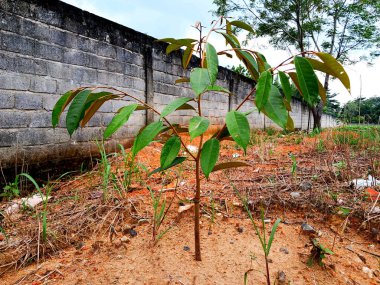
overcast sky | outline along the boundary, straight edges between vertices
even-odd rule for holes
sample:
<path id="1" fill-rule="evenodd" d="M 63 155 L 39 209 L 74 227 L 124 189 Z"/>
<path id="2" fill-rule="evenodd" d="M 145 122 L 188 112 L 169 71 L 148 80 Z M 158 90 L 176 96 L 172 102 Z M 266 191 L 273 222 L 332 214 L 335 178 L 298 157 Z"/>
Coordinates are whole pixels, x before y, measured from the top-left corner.
<path id="1" fill-rule="evenodd" d="M 133 0 L 65 0 L 63 1 L 97 15 L 108 19 L 149 35 L 157 38 L 172 37 L 176 38 L 189 37 L 197 37 L 196 31 L 191 27 L 196 21 L 200 21 L 204 26 L 209 26 L 213 18 L 211 11 L 214 7 L 211 0 L 141 0 L 137 1 Z M 332 92 L 340 93 L 337 98 L 342 104 L 343 103 L 358 97 L 360 93 L 360 75 L 362 79 L 362 97 L 380 96 L 379 88 L 380 72 L 380 57 L 375 62 L 374 66 L 369 67 L 363 62 L 345 67 L 351 79 L 352 94 L 350 95 L 337 80 L 331 83 Z M 275 50 L 268 45 L 266 40 L 262 40 L 251 41 L 248 47 L 259 51 L 264 54 L 271 65 L 276 65 L 289 56 L 288 52 Z M 214 37 L 210 39 L 217 49 L 222 49 L 224 40 L 220 38 Z M 238 60 L 230 60 L 225 57 L 219 61 L 221 65 L 238 65 Z"/>

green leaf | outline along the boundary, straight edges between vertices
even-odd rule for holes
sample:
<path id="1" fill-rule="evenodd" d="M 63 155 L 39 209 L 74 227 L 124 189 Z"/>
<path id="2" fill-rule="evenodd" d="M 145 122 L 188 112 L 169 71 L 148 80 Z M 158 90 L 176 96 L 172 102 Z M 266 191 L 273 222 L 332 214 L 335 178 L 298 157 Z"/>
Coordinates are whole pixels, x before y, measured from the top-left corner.
<path id="1" fill-rule="evenodd" d="M 294 131 L 294 122 L 291 116 L 290 115 L 289 113 L 288 116 L 286 127 L 286 130 L 290 131 Z"/>
<path id="2" fill-rule="evenodd" d="M 132 148 L 132 152 L 133 156 L 136 156 L 138 152 L 151 143 L 155 137 L 159 134 L 163 127 L 163 125 L 162 121 L 158 121 L 150 124 L 145 127 L 137 136 L 135 140 Z"/>
<path id="3" fill-rule="evenodd" d="M 110 95 L 113 93 L 106 91 L 101 91 L 103 92 L 98 92 L 89 94 L 89 96 L 88 96 L 86 101 L 86 105 L 89 104 L 90 104 L 98 99 L 108 95 Z"/>
<path id="4" fill-rule="evenodd" d="M 209 175 L 212 171 L 219 157 L 220 143 L 217 139 L 213 138 L 212 138 L 207 141 L 204 144 L 202 148 L 201 153 L 200 161 L 202 170 L 206 177 L 208 179 Z"/>
<path id="5" fill-rule="evenodd" d="M 194 45 L 192 44 L 197 40 L 188 38 L 182 39 L 165 38 L 165 39 L 160 40 L 158 41 L 163 41 L 171 43 L 167 46 L 166 51 L 167 55 L 168 54 L 174 51 L 179 49 L 183 46 L 184 46 L 188 47 Z"/>
<path id="6" fill-rule="evenodd" d="M 173 44 L 169 44 L 166 49 L 166 54 L 170 54 L 172 52 L 180 49 L 181 47 L 182 46 L 174 43 Z"/>
<path id="7" fill-rule="evenodd" d="M 73 98 L 73 99 L 68 111 L 66 118 L 66 127 L 70 135 L 70 137 L 77 128 L 78 128 L 80 120 L 82 119 L 82 113 L 84 109 L 88 96 L 91 92 L 93 90 L 84 90 L 80 92 Z"/>
<path id="8" fill-rule="evenodd" d="M 213 86 L 209 86 L 205 89 L 208 91 L 213 91 L 227 93 L 233 95 L 233 93 L 227 89 L 223 87 L 216 85 L 211 85 Z"/>
<path id="9" fill-rule="evenodd" d="M 326 90 L 319 80 L 318 81 L 319 95 L 324 105 L 325 105 L 327 101 L 327 97 Z"/>
<path id="10" fill-rule="evenodd" d="M 183 54 L 182 61 L 182 65 L 184 69 L 186 69 L 192 57 L 194 45 L 189 45 L 191 46 L 188 46 L 185 50 Z"/>
<path id="11" fill-rule="evenodd" d="M 138 105 L 139 104 L 132 104 L 121 108 L 118 113 L 114 116 L 109 124 L 106 129 L 103 135 L 104 139 L 107 139 L 129 120 L 129 118 L 133 112 L 137 109 Z"/>
<path id="12" fill-rule="evenodd" d="M 205 91 L 207 87 L 211 85 L 211 83 L 208 70 L 205 68 L 195 68 L 191 71 L 190 78 L 190 85 L 193 90 L 197 96 L 198 96 Z"/>
<path id="13" fill-rule="evenodd" d="M 207 43 L 205 47 L 206 51 L 207 68 L 209 75 L 211 85 L 213 85 L 215 82 L 217 78 L 218 70 L 218 58 L 217 53 L 214 47 L 209 43 Z"/>
<path id="14" fill-rule="evenodd" d="M 222 34 L 226 40 L 227 43 L 233 48 L 240 48 L 240 44 L 239 41 L 232 33 L 230 34 L 220 32 L 220 34 Z"/>
<path id="15" fill-rule="evenodd" d="M 212 172 L 216 171 L 221 170 L 232 168 L 245 167 L 252 166 L 249 164 L 244 162 L 236 161 L 229 161 L 231 162 L 227 162 L 216 164 L 212 171 Z"/>
<path id="16" fill-rule="evenodd" d="M 281 219 L 278 218 L 274 224 L 272 229 L 270 235 L 266 249 L 266 256 L 268 256 L 271 248 L 271 246 L 273 242 L 275 233 L 279 224 L 280 224 L 281 220 Z"/>
<path id="17" fill-rule="evenodd" d="M 332 70 L 334 74 L 330 74 L 332 75 L 340 80 L 345 87 L 349 92 L 351 92 L 350 85 L 350 80 L 345 70 L 341 64 L 331 55 L 327 53 L 319 52 L 315 53 L 325 64 L 328 68 L 328 69 Z"/>
<path id="18" fill-rule="evenodd" d="M 168 166 L 165 168 L 164 169 L 160 167 L 154 170 L 150 173 L 147 175 L 150 176 L 154 174 L 165 170 L 173 167 L 185 161 L 186 159 L 186 157 L 176 157 L 172 163 Z"/>
<path id="19" fill-rule="evenodd" d="M 260 111 L 266 103 L 268 99 L 272 85 L 272 74 L 268 71 L 264 71 L 260 76 L 257 84 L 256 91 L 256 98 L 255 96 L 256 105 L 259 110 Z"/>
<path id="20" fill-rule="evenodd" d="M 136 109 L 136 111 L 147 110 L 149 109 L 149 107 L 142 105 L 138 105 Z M 118 113 L 120 111 L 119 109 Z"/>
<path id="21" fill-rule="evenodd" d="M 210 123 L 208 119 L 203 117 L 197 116 L 195 116 L 191 118 L 189 122 L 189 132 L 191 140 L 203 134 L 207 129 Z"/>
<path id="22" fill-rule="evenodd" d="M 169 165 L 171 165 L 174 160 L 177 156 L 180 150 L 181 146 L 181 142 L 179 137 L 177 136 L 172 136 L 165 144 L 162 149 L 160 159 L 160 166 L 162 169 L 166 169 Z"/>
<path id="23" fill-rule="evenodd" d="M 258 80 L 259 76 L 258 69 L 258 65 L 254 57 L 249 52 L 240 50 L 235 50 L 235 52 L 239 59 L 241 59 L 248 70 L 252 78 L 256 81 Z"/>
<path id="24" fill-rule="evenodd" d="M 246 23 L 241 21 L 232 21 L 231 20 L 230 25 L 232 25 L 245 30 L 249 32 L 254 34 L 255 33 L 252 27 Z"/>
<path id="25" fill-rule="evenodd" d="M 87 123 L 93 116 L 96 112 L 105 102 L 119 97 L 120 96 L 114 95 L 113 96 L 111 92 L 110 94 L 112 95 L 105 95 L 91 102 L 89 107 L 85 107 L 85 112 L 80 124 L 81 127 L 84 127 Z M 88 104 L 87 102 L 86 105 Z"/>
<path id="26" fill-rule="evenodd" d="M 175 81 L 176 85 L 178 83 L 183 83 L 190 82 L 190 79 L 188 78 L 180 78 Z"/>
<path id="27" fill-rule="evenodd" d="M 304 100 L 312 107 L 318 100 L 319 90 L 318 83 L 318 79 L 311 65 L 308 60 L 302 57 L 296 56 L 294 62 L 296 69 L 297 76 L 302 95 Z"/>
<path id="28" fill-rule="evenodd" d="M 79 89 L 75 90 L 71 90 L 62 95 L 53 108 L 52 115 L 52 125 L 54 129 L 57 125 L 59 121 L 60 116 L 63 111 L 66 107 L 71 101 L 81 90 L 82 89 Z"/>
<path id="29" fill-rule="evenodd" d="M 287 124 L 288 118 L 288 113 L 284 104 L 283 99 L 277 87 L 273 85 L 272 86 L 271 91 L 267 102 L 263 108 L 262 110 L 264 114 L 268 117 L 274 122 L 284 129 L 285 129 Z"/>
<path id="30" fill-rule="evenodd" d="M 292 111 L 291 104 L 284 98 L 283 97 L 283 102 L 287 111 L 291 112 Z"/>
<path id="31" fill-rule="evenodd" d="M 170 102 L 163 110 L 160 117 L 162 118 L 169 115 L 170 114 L 175 111 L 188 102 L 194 99 L 186 97 L 181 97 L 183 98 L 178 98 L 173 101 Z"/>
<path id="32" fill-rule="evenodd" d="M 289 79 L 284 72 L 280 71 L 279 72 L 279 76 L 282 88 L 283 91 L 286 99 L 290 104 L 292 97 L 292 92 L 290 83 Z"/>
<path id="33" fill-rule="evenodd" d="M 295 86 L 300 93 L 301 93 L 301 91 L 297 76 L 298 75 L 294 72 L 289 72 L 288 74 L 292 80 Z"/>
<path id="34" fill-rule="evenodd" d="M 226 124 L 229 132 L 237 144 L 243 148 L 245 153 L 249 142 L 250 136 L 250 129 L 248 121 L 246 116 L 242 113 L 238 111 L 231 111 L 227 113 L 226 118 Z"/>
<path id="35" fill-rule="evenodd" d="M 312 58 L 306 58 L 312 66 L 314 70 L 317 70 L 334 76 L 334 71 L 332 70 L 326 65 L 322 62 L 314 59 Z"/>

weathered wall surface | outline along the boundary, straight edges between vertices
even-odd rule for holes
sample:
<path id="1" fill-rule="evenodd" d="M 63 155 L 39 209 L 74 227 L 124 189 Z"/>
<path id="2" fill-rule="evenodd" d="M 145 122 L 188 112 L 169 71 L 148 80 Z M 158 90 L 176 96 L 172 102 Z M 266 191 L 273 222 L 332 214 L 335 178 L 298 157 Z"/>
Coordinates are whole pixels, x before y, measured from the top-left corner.
<path id="1" fill-rule="evenodd" d="M 18 0 L 0 0 L 0 163 L 2 168 L 12 167 L 17 164 L 44 163 L 55 164 L 65 159 L 82 158 L 94 150 L 94 144 L 87 142 L 101 137 L 102 131 L 114 114 L 125 102 L 107 102 L 84 130 L 80 130 L 70 139 L 64 127 L 64 115 L 59 128 L 53 130 L 50 121 L 52 108 L 60 96 L 67 90 L 81 86 L 112 86 L 128 92 L 160 109 L 177 96 L 192 96 L 191 90 L 185 85 L 175 85 L 174 81 L 180 77 L 189 75 L 190 70 L 182 71 L 179 53 L 168 56 L 164 53 L 165 45 L 157 43 L 154 38 L 148 36 L 58 1 Z M 230 98 L 224 95 L 206 94 L 204 104 L 204 115 L 210 117 L 214 123 L 223 123 L 224 115 L 240 101 L 252 87 L 253 82 L 246 78 L 241 77 L 226 69 L 222 68 L 217 83 L 235 92 L 237 96 Z M 130 138 L 141 127 L 153 119 L 154 115 L 145 111 L 139 111 L 134 114 L 128 124 L 113 137 L 116 141 Z M 297 128 L 307 128 L 309 113 L 300 103 L 295 101 L 293 105 L 293 116 Z M 268 119 L 255 112 L 249 116 L 252 126 L 257 128 L 275 126 Z M 186 123 L 191 114 L 187 111 L 180 111 L 171 117 L 179 123 Z M 322 121 L 323 126 L 331 126 L 336 124 L 333 118 L 325 116 Z M 190 65 L 195 66 L 197 61 L 194 57 Z"/>

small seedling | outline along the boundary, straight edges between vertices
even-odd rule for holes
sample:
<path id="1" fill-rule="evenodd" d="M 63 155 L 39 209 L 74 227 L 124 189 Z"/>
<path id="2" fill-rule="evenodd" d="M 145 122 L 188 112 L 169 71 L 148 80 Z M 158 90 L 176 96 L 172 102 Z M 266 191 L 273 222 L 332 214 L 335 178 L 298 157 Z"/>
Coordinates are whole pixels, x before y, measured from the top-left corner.
<path id="1" fill-rule="evenodd" d="M 264 212 L 265 211 L 261 210 L 261 216 L 262 230 L 261 232 L 258 226 L 257 226 L 250 209 L 249 202 L 248 204 L 249 199 L 247 197 L 243 197 L 229 178 L 227 175 L 229 180 L 232 187 L 242 203 L 246 211 L 256 233 L 259 238 L 260 243 L 265 256 L 266 272 L 266 279 L 267 285 L 271 285 L 270 278 L 269 262 L 268 258 L 272 244 L 274 240 L 275 233 L 281 221 L 282 220 L 278 218 L 275 222 L 273 226 L 268 239 L 266 234 L 265 217 Z M 249 269 L 245 274 L 244 279 L 246 283 L 248 273 L 251 271 Z"/>
<path id="2" fill-rule="evenodd" d="M 297 173 L 296 174 L 297 170 L 297 163 L 295 155 L 291 153 L 289 153 L 289 157 L 290 157 L 292 161 L 292 165 L 291 172 L 293 177 L 295 177 Z"/>
<path id="3" fill-rule="evenodd" d="M 197 39 L 180 39 L 166 38 L 159 41 L 167 43 L 166 54 L 185 48 L 182 54 L 182 66 L 186 70 L 194 53 L 199 55 L 199 67 L 193 67 L 188 77 L 178 78 L 176 84 L 189 84 L 194 93 L 193 97 L 179 97 L 173 100 L 160 111 L 139 98 L 119 89 L 107 86 L 82 87 L 66 92 L 55 104 L 52 114 L 52 126 L 56 127 L 63 112 L 67 106 L 66 127 L 70 136 L 80 127 L 84 127 L 104 103 L 110 100 L 128 98 L 136 102 L 120 108 L 104 131 L 103 138 L 108 139 L 120 128 L 127 123 L 132 114 L 141 110 L 148 110 L 151 114 L 155 113 L 157 119 L 140 130 L 135 139 L 132 148 L 133 158 L 159 135 L 166 135 L 167 139 L 161 151 L 160 167 L 151 173 L 161 172 L 182 163 L 186 160 L 193 164 L 195 177 L 194 216 L 195 259 L 201 261 L 200 230 L 200 216 L 201 184 L 202 174 L 206 179 L 213 171 L 250 165 L 241 161 L 218 163 L 221 142 L 227 139 L 233 140 L 246 152 L 250 137 L 250 127 L 246 112 L 241 111 L 242 106 L 253 100 L 258 109 L 283 129 L 294 130 L 294 124 L 288 109 L 292 96 L 290 79 L 294 82 L 308 104 L 312 105 L 320 99 L 318 78 L 312 65 L 308 60 L 309 57 L 316 57 L 322 60 L 312 59 L 328 73 L 346 84 L 349 80 L 343 68 L 331 55 L 321 52 L 304 51 L 287 59 L 275 67 L 271 67 L 264 56 L 257 51 L 249 50 L 243 47 L 237 37 L 235 28 L 254 33 L 251 26 L 241 21 L 232 21 L 228 18 L 220 17 L 210 25 L 212 25 L 205 35 L 204 26 L 199 23 L 193 27 L 200 33 Z M 224 125 L 206 140 L 205 134 L 211 122 L 204 114 L 203 110 L 205 93 L 213 92 L 211 96 L 221 93 L 232 95 L 230 90 L 218 85 L 219 57 L 224 55 L 231 56 L 232 52 L 243 62 L 256 84 L 236 107 L 226 114 Z M 187 126 L 181 126 L 171 121 L 168 116 L 178 110 L 187 110 L 193 113 Z M 212 34 L 223 37 L 228 48 L 217 51 L 209 41 Z M 181 134 L 187 132 L 191 140 L 198 138 L 196 153 L 190 150 Z M 274 77 L 279 77 L 285 98 L 274 84 Z M 282 66 L 294 65 L 294 68 L 281 71 Z M 185 152 L 187 156 L 178 155 Z M 126 103 L 131 100 L 121 100 Z"/>
<path id="4" fill-rule="evenodd" d="M 313 239 L 311 240 L 312 244 L 311 254 L 307 262 L 307 264 L 310 268 L 316 261 L 321 267 L 325 267 L 325 265 L 322 260 L 326 258 L 326 255 L 331 255 L 335 253 L 331 251 L 331 250 L 324 246 L 316 239 Z"/>
<path id="5" fill-rule="evenodd" d="M 23 176 L 33 183 L 40 196 L 43 201 L 43 209 L 40 214 L 42 219 L 42 240 L 45 242 L 47 239 L 47 216 L 48 212 L 47 209 L 47 205 L 49 198 L 50 193 L 52 189 L 49 185 L 45 186 L 45 196 L 43 193 L 41 189 L 33 177 L 26 173 L 21 173 L 20 176 Z"/>
<path id="6" fill-rule="evenodd" d="M 155 245 L 171 228 L 171 226 L 162 231 L 159 231 L 162 225 L 173 202 L 176 195 L 173 196 L 168 205 L 166 203 L 166 198 L 163 198 L 163 189 L 159 190 L 157 194 L 155 191 L 148 186 L 148 189 L 150 193 L 151 198 L 151 202 L 153 210 L 152 234 L 152 240 Z M 175 187 L 175 192 L 178 185 L 178 178 L 177 183 Z"/>

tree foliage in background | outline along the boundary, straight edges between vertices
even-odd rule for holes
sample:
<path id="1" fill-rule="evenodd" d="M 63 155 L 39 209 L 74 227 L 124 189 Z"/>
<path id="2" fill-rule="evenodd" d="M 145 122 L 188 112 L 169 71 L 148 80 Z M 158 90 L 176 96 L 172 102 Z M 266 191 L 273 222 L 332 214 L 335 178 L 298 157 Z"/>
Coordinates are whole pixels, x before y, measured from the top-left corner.
<path id="1" fill-rule="evenodd" d="M 349 123 L 359 123 L 380 124 L 380 97 L 371 97 L 373 98 L 363 99 L 358 98 L 352 101 L 347 102 L 343 107 L 341 112 L 340 117 L 344 122 Z"/>
<path id="2" fill-rule="evenodd" d="M 380 0 L 262 0 L 213 0 L 217 7 L 216 14 L 220 15 L 237 17 L 249 23 L 254 28 L 254 33 L 249 33 L 247 38 L 262 37 L 268 37 L 271 44 L 278 48 L 288 50 L 291 54 L 295 50 L 299 52 L 313 49 L 331 54 L 336 59 L 344 63 L 353 63 L 356 59 L 352 56 L 354 52 L 369 60 L 376 56 L 380 55 L 377 50 L 380 45 Z M 323 105 L 321 101 L 309 106 L 314 118 L 314 128 L 320 128 Z M 330 75 L 325 73 L 323 87 L 328 91 Z"/>

